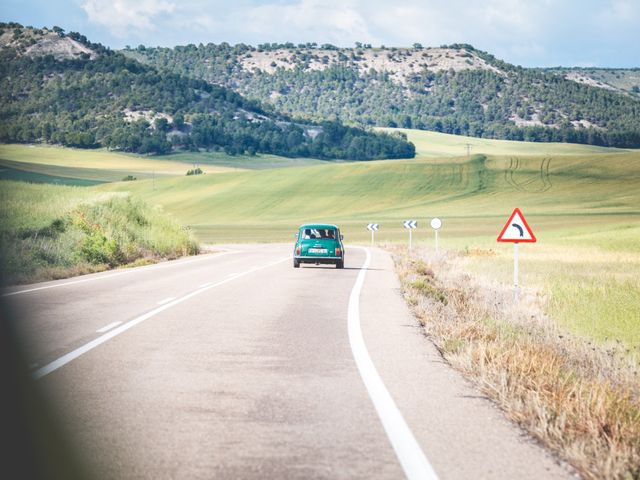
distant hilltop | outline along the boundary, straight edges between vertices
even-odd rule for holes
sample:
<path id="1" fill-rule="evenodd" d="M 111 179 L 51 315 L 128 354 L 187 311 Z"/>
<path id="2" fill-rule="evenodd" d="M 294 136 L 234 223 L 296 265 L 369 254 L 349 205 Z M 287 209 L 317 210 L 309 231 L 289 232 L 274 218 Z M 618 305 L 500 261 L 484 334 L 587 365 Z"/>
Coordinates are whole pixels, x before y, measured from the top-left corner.
<path id="1" fill-rule="evenodd" d="M 17 23 L 0 23 L 0 49 L 13 49 L 18 55 L 35 56 L 42 56 L 51 55 L 57 60 L 84 59 L 94 59 L 102 52 L 106 50 L 102 45 L 89 42 L 85 36 L 75 32 L 66 33 L 59 27 L 37 29 L 23 26 Z"/>
<path id="2" fill-rule="evenodd" d="M 287 70 L 301 69 L 307 71 L 321 71 L 337 64 L 354 66 L 362 75 L 372 70 L 387 72 L 394 81 L 405 84 L 411 75 L 420 73 L 425 70 L 435 72 L 443 71 L 486 70 L 504 74 L 516 67 L 497 59 L 492 55 L 477 49 L 468 44 L 443 45 L 439 47 L 424 47 L 417 42 L 411 48 L 403 47 L 377 47 L 357 42 L 357 47 L 340 47 L 330 44 L 307 43 L 296 45 L 292 43 L 273 43 L 261 44 L 256 47 L 243 44 L 232 46 L 226 43 L 217 44 L 179 46 L 169 50 L 183 53 L 195 50 L 210 53 L 223 50 L 227 61 L 228 50 L 235 53 L 240 66 L 245 72 L 260 72 L 272 74 L 279 68 Z M 561 74 L 567 79 L 593 86 L 616 91 L 640 94 L 640 68 L 629 69 L 562 67 L 540 69 L 530 69 Z M 129 54 L 159 50 L 167 50 L 160 48 L 148 48 L 142 45 L 136 48 L 127 47 L 125 51 Z M 204 64 L 208 65 L 212 64 L 212 59 L 205 59 Z"/>

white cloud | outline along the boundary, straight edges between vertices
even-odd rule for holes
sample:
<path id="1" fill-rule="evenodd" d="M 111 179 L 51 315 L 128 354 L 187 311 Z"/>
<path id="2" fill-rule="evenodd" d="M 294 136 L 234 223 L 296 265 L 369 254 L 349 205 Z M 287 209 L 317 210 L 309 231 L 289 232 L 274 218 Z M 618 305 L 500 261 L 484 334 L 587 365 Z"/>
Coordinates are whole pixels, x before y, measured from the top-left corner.
<path id="1" fill-rule="evenodd" d="M 314 0 L 301 0 L 293 3 L 280 3 L 256 6 L 243 12 L 237 12 L 234 16 L 240 25 L 252 35 L 260 35 L 267 40 L 270 36 L 273 41 L 309 41 L 345 43 L 351 43 L 356 39 L 366 41 L 372 37 L 368 29 L 366 19 L 359 11 L 358 1 Z"/>
<path id="2" fill-rule="evenodd" d="M 82 0 L 81 7 L 87 15 L 90 22 L 106 27 L 113 34 L 121 37 L 131 33 L 137 34 L 155 29 L 154 18 L 159 15 L 174 12 L 176 7 L 174 3 L 163 0 L 158 1 L 152 0 Z"/>
<path id="3" fill-rule="evenodd" d="M 233 37 L 244 36 L 240 41 L 250 42 L 291 41 L 295 42 L 304 41 L 330 42 L 348 46 L 358 41 L 376 44 L 407 46 L 415 42 L 431 45 L 458 42 L 477 43 L 477 39 L 487 40 L 486 44 L 492 41 L 502 41 L 508 44 L 523 41 L 523 46 L 530 46 L 540 34 L 542 25 L 548 20 L 548 9 L 552 0 L 533 1 L 527 0 L 487 0 L 479 1 L 457 0 L 404 0 L 400 1 L 378 0 L 290 0 L 266 3 L 247 0 L 241 0 L 233 6 L 215 1 L 217 34 L 225 33 Z M 186 5 L 202 4 L 204 0 L 186 0 L 180 9 L 194 9 Z"/>
<path id="4" fill-rule="evenodd" d="M 181 0 L 75 0 L 80 2 L 91 23 L 130 43 L 140 41 L 148 45 L 172 46 L 177 44 L 219 42 L 256 44 L 267 42 L 314 42 L 351 46 L 357 41 L 388 46 L 409 46 L 416 42 L 429 46 L 454 43 L 469 43 L 510 62 L 526 65 L 553 65 L 592 61 L 612 61 L 612 55 L 622 58 L 623 47 L 627 49 L 625 64 L 638 64 L 638 53 L 629 46 L 635 40 L 637 27 L 640 22 L 640 0 L 309 0 Z"/>

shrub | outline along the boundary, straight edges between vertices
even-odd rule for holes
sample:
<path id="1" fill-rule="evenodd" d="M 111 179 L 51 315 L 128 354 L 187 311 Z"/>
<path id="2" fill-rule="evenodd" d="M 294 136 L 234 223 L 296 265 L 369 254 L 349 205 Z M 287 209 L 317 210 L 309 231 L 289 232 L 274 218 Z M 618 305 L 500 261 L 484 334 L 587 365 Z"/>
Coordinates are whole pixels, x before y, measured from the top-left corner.
<path id="1" fill-rule="evenodd" d="M 184 230 L 163 212 L 129 196 L 116 196 L 100 194 L 84 188 L 46 185 L 27 185 L 22 183 L 3 181 L 0 185 L 0 280 L 1 284 L 12 284 L 54 279 L 102 270 L 132 263 L 141 264 L 154 262 L 161 258 L 170 259 L 198 253 L 199 248 L 188 230 Z"/>
<path id="2" fill-rule="evenodd" d="M 94 264 L 108 264 L 111 266 L 115 266 L 121 263 L 122 255 L 115 240 L 109 239 L 105 236 L 96 232 L 85 237 L 79 247 L 79 253 L 82 259 Z"/>

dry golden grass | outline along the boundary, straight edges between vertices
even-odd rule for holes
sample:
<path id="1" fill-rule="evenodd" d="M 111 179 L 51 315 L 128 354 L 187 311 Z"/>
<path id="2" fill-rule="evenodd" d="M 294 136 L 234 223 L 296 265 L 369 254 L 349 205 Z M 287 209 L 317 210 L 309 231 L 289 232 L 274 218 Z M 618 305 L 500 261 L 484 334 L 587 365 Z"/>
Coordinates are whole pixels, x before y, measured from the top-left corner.
<path id="1" fill-rule="evenodd" d="M 445 359 L 472 380 L 514 420 L 561 457 L 571 463 L 584 478 L 640 479 L 640 388 L 638 374 L 640 351 L 621 346 L 602 347 L 585 340 L 567 335 L 544 313 L 546 298 L 537 292 L 526 292 L 518 305 L 513 303 L 511 289 L 474 278 L 464 271 L 462 258 L 457 254 L 450 253 L 440 256 L 420 250 L 409 257 L 404 249 L 394 247 L 393 252 L 406 299 Z"/>

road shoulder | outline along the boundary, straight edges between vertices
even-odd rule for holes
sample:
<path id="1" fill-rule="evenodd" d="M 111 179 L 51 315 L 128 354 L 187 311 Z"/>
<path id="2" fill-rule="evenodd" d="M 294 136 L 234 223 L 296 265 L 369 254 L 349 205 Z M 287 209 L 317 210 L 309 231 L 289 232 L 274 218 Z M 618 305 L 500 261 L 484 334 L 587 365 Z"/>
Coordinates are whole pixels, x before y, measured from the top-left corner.
<path id="1" fill-rule="evenodd" d="M 444 361 L 435 347 L 424 335 L 422 329 L 407 307 L 400 293 L 400 286 L 394 271 L 393 262 L 389 254 L 379 249 L 371 249 L 372 261 L 366 276 L 360 300 L 360 315 L 365 342 L 375 366 L 426 455 L 441 478 L 550 478 L 572 478 L 571 471 L 535 442 L 516 425 L 509 421 L 497 407 Z"/>

